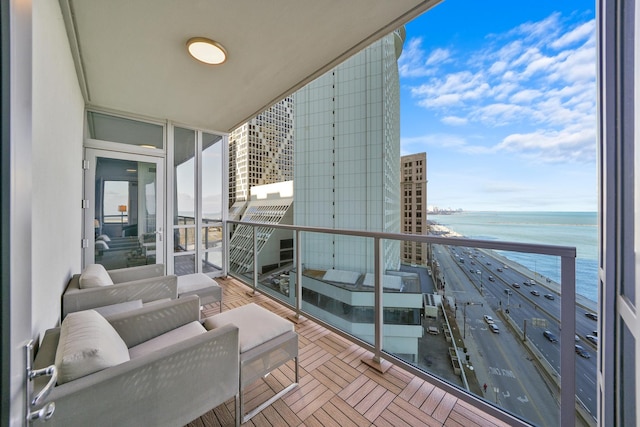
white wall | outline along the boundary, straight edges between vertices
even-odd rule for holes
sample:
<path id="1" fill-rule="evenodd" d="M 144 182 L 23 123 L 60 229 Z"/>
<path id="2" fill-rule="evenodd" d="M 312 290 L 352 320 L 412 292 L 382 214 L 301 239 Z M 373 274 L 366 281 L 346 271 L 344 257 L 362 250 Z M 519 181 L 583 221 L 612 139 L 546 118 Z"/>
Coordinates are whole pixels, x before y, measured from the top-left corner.
<path id="1" fill-rule="evenodd" d="M 33 129 L 33 158 L 32 181 L 33 186 L 32 243 L 32 293 L 33 332 L 34 336 L 56 325 L 59 320 L 61 294 L 72 274 L 80 272 L 81 262 L 82 214 L 81 205 L 83 182 L 82 157 L 84 103 L 78 82 L 58 1 L 36 0 L 33 4 Z"/>

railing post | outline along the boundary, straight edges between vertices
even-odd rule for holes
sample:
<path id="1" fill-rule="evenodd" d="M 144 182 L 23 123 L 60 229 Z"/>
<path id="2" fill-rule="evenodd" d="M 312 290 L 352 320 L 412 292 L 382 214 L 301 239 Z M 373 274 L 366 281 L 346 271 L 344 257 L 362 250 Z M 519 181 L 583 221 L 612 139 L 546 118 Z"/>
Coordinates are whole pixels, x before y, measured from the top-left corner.
<path id="1" fill-rule="evenodd" d="M 564 426 L 575 425 L 576 417 L 576 387 L 575 380 L 576 376 L 574 351 L 576 318 L 575 267 L 575 257 L 565 256 L 561 256 L 561 309 L 560 318 L 561 322 L 560 341 L 561 358 L 560 363 L 560 395 L 561 399 L 560 406 L 560 425 Z"/>
<path id="2" fill-rule="evenodd" d="M 301 239 L 301 234 L 300 230 L 295 230 L 295 246 L 296 268 L 296 283 L 295 288 L 296 308 L 296 312 L 294 316 L 287 317 L 292 321 L 299 324 L 302 320 L 301 315 L 302 287 L 302 268 Z"/>
<path id="3" fill-rule="evenodd" d="M 247 294 L 251 296 L 255 296 L 257 287 L 258 279 L 258 255 L 257 246 L 258 248 L 257 226 L 253 226 L 253 276 L 252 291 L 247 293 Z"/>
<path id="4" fill-rule="evenodd" d="M 382 239 L 378 237 L 374 237 L 374 263 L 375 275 L 374 298 L 374 353 L 373 357 L 362 359 L 363 362 L 382 373 L 386 372 L 392 365 L 388 362 L 383 362 L 381 355 L 382 351 L 383 333 L 383 276 L 382 243 Z"/>

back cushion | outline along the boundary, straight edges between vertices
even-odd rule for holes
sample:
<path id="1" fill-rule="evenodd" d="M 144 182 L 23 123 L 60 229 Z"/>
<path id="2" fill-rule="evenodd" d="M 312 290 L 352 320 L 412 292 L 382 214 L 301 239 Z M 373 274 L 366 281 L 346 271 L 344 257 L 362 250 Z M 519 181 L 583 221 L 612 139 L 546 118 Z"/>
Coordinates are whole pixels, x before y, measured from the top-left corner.
<path id="1" fill-rule="evenodd" d="M 129 361 L 129 353 L 125 343 L 108 321 L 94 310 L 87 310 L 68 314 L 62 322 L 60 334 L 55 360 L 55 364 L 58 371 L 58 384 L 62 384 L 124 362 Z"/>
<path id="2" fill-rule="evenodd" d="M 79 279 L 79 287 L 83 289 L 104 286 L 113 285 L 113 281 L 106 270 L 103 265 L 99 264 L 89 264 L 84 270 L 81 275 Z"/>

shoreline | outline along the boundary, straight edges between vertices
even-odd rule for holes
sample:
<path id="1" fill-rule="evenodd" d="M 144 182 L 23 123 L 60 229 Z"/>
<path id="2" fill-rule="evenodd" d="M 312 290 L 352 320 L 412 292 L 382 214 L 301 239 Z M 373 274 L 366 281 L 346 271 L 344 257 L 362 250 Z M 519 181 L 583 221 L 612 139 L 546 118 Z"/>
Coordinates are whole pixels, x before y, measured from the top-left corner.
<path id="1" fill-rule="evenodd" d="M 547 277 L 533 271 L 521 264 L 499 253 L 495 250 L 487 249 L 478 249 L 488 255 L 498 260 L 502 263 L 517 271 L 532 280 L 537 284 L 561 296 L 561 285 Z M 466 237 L 445 226 L 438 224 L 431 220 L 427 221 L 431 231 L 431 235 L 446 237 L 462 238 Z M 576 292 L 576 305 L 586 310 L 594 312 L 597 311 L 597 302 L 590 299 L 583 295 Z"/>

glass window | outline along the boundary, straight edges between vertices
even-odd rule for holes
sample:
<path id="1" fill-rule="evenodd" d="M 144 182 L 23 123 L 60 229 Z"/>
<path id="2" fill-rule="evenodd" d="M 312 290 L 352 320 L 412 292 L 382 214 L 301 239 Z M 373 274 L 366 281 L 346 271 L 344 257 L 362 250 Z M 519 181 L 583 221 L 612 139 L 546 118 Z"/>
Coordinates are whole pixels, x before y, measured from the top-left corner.
<path id="1" fill-rule="evenodd" d="M 95 139 L 139 146 L 144 146 L 161 149 L 165 146 L 163 145 L 164 135 L 164 128 L 160 125 L 133 120 L 90 111 L 87 114 L 89 137 Z"/>
<path id="2" fill-rule="evenodd" d="M 174 137 L 174 183 L 175 187 L 174 202 L 174 225 L 194 224 L 193 220 L 195 215 L 195 131 L 179 128 L 175 128 Z"/>

